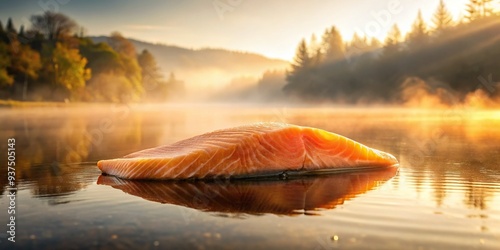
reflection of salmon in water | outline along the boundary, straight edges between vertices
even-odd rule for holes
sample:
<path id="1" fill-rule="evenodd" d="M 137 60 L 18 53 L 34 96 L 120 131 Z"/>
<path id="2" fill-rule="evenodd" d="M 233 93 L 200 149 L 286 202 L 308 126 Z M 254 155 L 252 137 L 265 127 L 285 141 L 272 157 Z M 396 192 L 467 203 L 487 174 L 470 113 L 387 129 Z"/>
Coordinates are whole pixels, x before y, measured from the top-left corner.
<path id="1" fill-rule="evenodd" d="M 111 186 L 124 192 L 150 201 L 178 205 L 209 212 L 260 214 L 267 213 L 291 215 L 300 214 L 310 214 L 319 209 L 332 209 L 341 204 L 384 183 L 396 174 L 398 168 L 392 167 L 362 172 L 358 172 L 299 178 L 287 180 L 269 179 L 256 181 L 246 180 L 228 181 L 224 180 L 214 181 L 158 181 L 124 180 L 111 176 L 100 175 L 96 184 Z"/>
<path id="2" fill-rule="evenodd" d="M 99 161 L 97 165 L 103 173 L 129 179 L 178 179 L 241 176 L 246 176 L 287 171 L 306 171 L 328 169 L 337 169 L 375 166 L 379 167 L 395 165 L 399 162 L 391 155 L 368 147 L 342 136 L 319 129 L 298 126 L 280 123 L 259 123 L 251 125 L 215 131 L 194 137 L 169 145 L 144 150 L 130 154 L 121 158 Z"/>

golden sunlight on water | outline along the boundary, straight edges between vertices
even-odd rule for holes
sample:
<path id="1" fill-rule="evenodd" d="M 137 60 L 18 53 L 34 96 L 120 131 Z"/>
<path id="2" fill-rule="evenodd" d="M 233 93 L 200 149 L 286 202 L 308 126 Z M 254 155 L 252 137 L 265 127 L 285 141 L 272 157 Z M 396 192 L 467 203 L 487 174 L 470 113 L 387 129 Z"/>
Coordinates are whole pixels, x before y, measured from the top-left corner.
<path id="1" fill-rule="evenodd" d="M 201 248 L 258 248 L 279 249 L 289 247 L 314 249 L 351 248 L 424 248 L 498 248 L 500 242 L 500 112 L 462 109 L 431 110 L 339 108 L 333 107 L 311 108 L 306 107 L 196 106 L 104 106 L 93 109 L 79 108 L 37 110 L 0 110 L 0 118 L 4 121 L 1 139 L 16 138 L 19 194 L 18 231 L 19 247 L 43 248 L 49 246 L 64 248 L 76 243 L 83 247 L 151 247 L 158 246 Z M 400 161 L 399 172 L 356 173 L 288 180 L 271 180 L 264 182 L 209 183 L 143 182 L 125 181 L 101 175 L 95 164 L 97 160 L 118 157 L 142 149 L 170 143 L 207 131 L 260 121 L 287 122 L 300 125 L 316 127 L 344 135 L 372 147 L 394 154 Z M 2 187 L 1 212 L 7 205 L 6 179 L 3 172 L 0 181 Z M 0 148 L 5 153 L 6 146 L 2 144 Z"/>

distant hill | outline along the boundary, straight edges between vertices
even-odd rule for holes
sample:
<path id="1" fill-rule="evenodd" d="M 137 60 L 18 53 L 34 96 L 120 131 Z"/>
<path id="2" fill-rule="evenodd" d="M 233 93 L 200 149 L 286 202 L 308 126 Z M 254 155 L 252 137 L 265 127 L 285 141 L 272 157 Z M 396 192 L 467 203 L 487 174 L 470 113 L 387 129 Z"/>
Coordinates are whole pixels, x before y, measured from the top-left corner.
<path id="1" fill-rule="evenodd" d="M 150 51 L 155 57 L 159 66 L 166 77 L 173 71 L 177 78 L 186 82 L 187 87 L 191 86 L 196 88 L 198 86 L 208 87 L 214 90 L 226 85 L 234 78 L 245 76 L 250 76 L 259 77 L 267 70 L 282 70 L 289 66 L 289 62 L 278 59 L 271 59 L 259 54 L 233 51 L 222 49 L 202 48 L 204 49 L 190 49 L 172 45 L 156 44 L 130 39 L 129 39 L 135 46 L 138 53 L 144 49 Z M 109 37 L 103 36 L 89 37 L 95 42 L 106 42 Z"/>

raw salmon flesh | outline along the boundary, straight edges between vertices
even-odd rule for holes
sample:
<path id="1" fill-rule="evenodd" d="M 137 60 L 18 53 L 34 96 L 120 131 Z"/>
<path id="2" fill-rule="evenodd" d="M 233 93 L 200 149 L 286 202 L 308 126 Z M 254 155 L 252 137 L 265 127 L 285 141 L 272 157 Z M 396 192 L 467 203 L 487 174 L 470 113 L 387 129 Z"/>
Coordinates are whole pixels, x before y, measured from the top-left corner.
<path id="1" fill-rule="evenodd" d="M 130 154 L 120 158 L 99 161 L 97 165 L 103 173 L 126 179 L 154 179 L 158 180 L 175 179 L 192 179 L 246 177 L 271 175 L 279 173 L 309 173 L 317 171 L 351 169 L 370 167 L 383 167 L 392 166 L 398 163 L 397 159 L 389 154 L 366 146 L 340 135 L 319 129 L 280 123 L 258 123 L 250 125 L 220 130 L 200 135 L 168 145 L 147 149 Z"/>

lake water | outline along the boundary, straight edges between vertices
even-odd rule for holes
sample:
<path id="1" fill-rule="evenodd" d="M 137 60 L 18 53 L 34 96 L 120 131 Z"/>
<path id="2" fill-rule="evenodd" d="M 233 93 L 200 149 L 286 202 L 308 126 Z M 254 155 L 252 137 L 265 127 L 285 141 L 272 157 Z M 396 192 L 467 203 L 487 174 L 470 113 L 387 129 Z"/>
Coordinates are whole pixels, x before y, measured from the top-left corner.
<path id="1" fill-rule="evenodd" d="M 316 108 L 285 106 L 267 107 L 210 105 L 118 106 L 24 109 L 0 109 L 0 148 L 1 152 L 0 245 L 3 249 L 75 249 L 98 248 L 203 249 L 471 249 L 500 249 L 500 111 L 478 111 L 462 108 L 429 111 L 404 109 Z M 281 180 L 194 182 L 166 182 L 126 181 L 102 175 L 95 164 L 97 160 L 118 157 L 142 149 L 170 143 L 208 131 L 259 121 L 275 121 L 317 127 L 344 135 L 367 145 L 393 154 L 399 159 L 401 168 Z M 15 243 L 8 241 L 8 222 L 7 138 L 15 138 L 17 194 L 16 198 Z"/>

